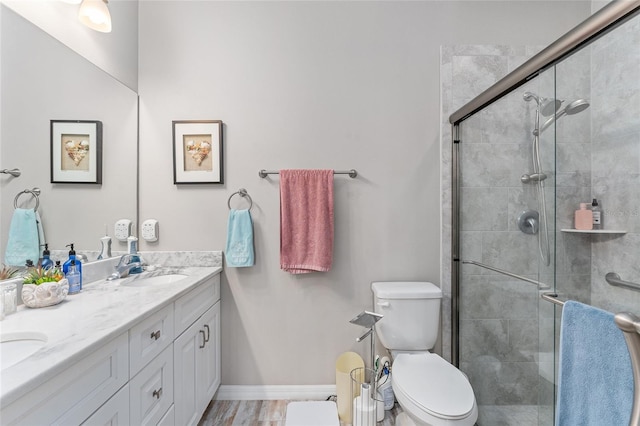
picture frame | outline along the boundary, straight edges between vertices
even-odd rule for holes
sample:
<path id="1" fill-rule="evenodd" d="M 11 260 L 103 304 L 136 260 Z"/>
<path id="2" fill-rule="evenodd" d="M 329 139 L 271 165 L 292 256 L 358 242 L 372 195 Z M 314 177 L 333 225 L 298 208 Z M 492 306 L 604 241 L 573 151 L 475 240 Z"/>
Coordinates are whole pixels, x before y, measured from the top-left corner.
<path id="1" fill-rule="evenodd" d="M 224 184 L 223 158 L 223 124 L 221 120 L 193 120 L 181 121 L 177 120 L 172 122 L 173 146 L 173 170 L 174 184 Z"/>
<path id="2" fill-rule="evenodd" d="M 50 120 L 50 149 L 51 183 L 98 184 L 102 184 L 102 122 L 85 120 Z"/>

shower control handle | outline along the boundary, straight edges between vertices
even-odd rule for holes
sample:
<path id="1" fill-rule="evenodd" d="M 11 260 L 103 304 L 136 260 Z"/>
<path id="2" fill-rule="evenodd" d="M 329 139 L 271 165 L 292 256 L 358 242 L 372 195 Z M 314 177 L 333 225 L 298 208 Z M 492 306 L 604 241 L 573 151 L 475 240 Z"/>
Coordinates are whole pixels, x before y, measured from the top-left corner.
<path id="1" fill-rule="evenodd" d="M 531 174 L 523 174 L 520 179 L 522 183 L 526 184 L 527 183 L 545 181 L 543 180 L 547 179 L 547 175 L 543 173 L 533 173 Z"/>

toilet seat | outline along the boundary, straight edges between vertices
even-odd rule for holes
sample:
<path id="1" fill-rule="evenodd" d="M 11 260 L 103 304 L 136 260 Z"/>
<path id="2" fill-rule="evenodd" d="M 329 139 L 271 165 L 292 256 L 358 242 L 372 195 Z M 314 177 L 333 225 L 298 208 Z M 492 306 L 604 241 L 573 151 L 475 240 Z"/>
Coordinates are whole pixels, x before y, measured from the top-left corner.
<path id="1" fill-rule="evenodd" d="M 474 394 L 470 384 L 463 373 L 438 355 L 426 352 L 420 353 L 404 353 L 397 356 L 392 366 L 392 385 L 399 402 L 405 402 L 407 411 L 421 411 L 410 413 L 426 422 L 434 418 L 455 422 L 466 419 L 472 420 L 471 425 L 476 419 L 468 419 L 469 416 L 477 416 L 477 409 Z"/>

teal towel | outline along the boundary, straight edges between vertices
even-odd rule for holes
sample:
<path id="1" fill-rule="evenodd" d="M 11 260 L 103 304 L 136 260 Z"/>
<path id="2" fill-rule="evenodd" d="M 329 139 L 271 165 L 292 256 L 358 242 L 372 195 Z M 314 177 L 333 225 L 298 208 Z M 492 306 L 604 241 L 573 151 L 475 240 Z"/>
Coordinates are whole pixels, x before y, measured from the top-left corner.
<path id="1" fill-rule="evenodd" d="M 228 267 L 249 267 L 254 265 L 254 257 L 253 224 L 249 210 L 240 210 L 230 209 L 228 220 L 227 237 L 225 255 Z"/>
<path id="2" fill-rule="evenodd" d="M 558 398 L 556 418 L 556 426 L 621 426 L 629 424 L 633 403 L 634 388 L 631 361 L 623 333 L 615 324 L 613 314 L 588 305 L 573 301 L 569 301 L 564 304 L 561 323 L 559 372 L 558 377 Z"/>
<path id="3" fill-rule="evenodd" d="M 5 264 L 12 266 L 24 266 L 28 259 L 32 260 L 36 265 L 40 257 L 38 224 L 36 218 L 36 212 L 32 209 L 27 209 L 15 208 L 10 226 L 7 245 L 5 255 Z"/>

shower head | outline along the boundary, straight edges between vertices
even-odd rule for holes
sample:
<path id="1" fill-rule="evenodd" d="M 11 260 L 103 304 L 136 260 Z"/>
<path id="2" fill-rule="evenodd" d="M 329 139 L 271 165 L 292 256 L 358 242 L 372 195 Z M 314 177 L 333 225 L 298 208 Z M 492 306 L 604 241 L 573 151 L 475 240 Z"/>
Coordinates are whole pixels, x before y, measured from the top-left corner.
<path id="1" fill-rule="evenodd" d="M 554 122 L 560 118 L 565 115 L 574 115 L 579 113 L 587 109 L 590 105 L 589 101 L 582 99 L 578 99 L 573 101 L 567 105 L 561 110 L 557 112 L 554 116 L 550 117 L 542 126 L 538 132 L 534 130 L 534 134 L 539 135 Z"/>
<path id="2" fill-rule="evenodd" d="M 553 115 L 558 109 L 561 105 L 562 101 L 552 98 L 547 98 L 541 97 L 531 92 L 525 92 L 523 95 L 523 99 L 528 102 L 528 101 L 535 100 L 538 106 L 540 113 L 545 117 Z"/>
<path id="3" fill-rule="evenodd" d="M 560 110 L 559 115 L 563 110 L 564 112 L 565 114 L 570 115 L 576 114 L 588 108 L 590 105 L 588 101 L 584 99 L 578 99 L 570 103 L 561 111 Z"/>

